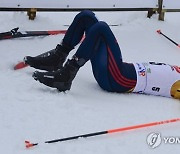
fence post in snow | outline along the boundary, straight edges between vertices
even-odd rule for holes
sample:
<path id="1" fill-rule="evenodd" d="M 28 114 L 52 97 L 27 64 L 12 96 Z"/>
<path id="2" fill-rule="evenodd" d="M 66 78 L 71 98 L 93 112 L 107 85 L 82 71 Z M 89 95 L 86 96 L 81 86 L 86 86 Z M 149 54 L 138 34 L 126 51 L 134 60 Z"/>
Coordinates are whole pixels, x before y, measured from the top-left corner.
<path id="1" fill-rule="evenodd" d="M 29 18 L 29 20 L 34 20 L 36 16 L 37 9 L 35 8 L 30 8 L 27 12 L 27 14 Z"/>
<path id="2" fill-rule="evenodd" d="M 164 12 L 163 7 L 163 0 L 158 0 L 158 10 L 159 16 L 159 20 L 164 21 L 165 10 Z"/>

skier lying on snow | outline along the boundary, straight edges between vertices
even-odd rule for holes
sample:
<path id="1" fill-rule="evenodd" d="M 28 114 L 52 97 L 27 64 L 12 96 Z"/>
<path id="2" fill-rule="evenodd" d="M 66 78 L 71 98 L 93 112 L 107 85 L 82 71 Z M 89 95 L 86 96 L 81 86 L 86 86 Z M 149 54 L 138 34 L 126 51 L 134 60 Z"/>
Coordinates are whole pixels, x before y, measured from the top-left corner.
<path id="1" fill-rule="evenodd" d="M 57 45 L 55 49 L 51 50 L 49 55 L 42 57 L 38 56 L 34 57 L 26 56 L 24 59 L 25 63 L 37 69 L 45 70 L 49 72 L 41 72 L 35 71 L 33 75 L 34 79 L 50 87 L 56 88 L 60 91 L 70 90 L 72 82 L 76 75 L 80 67 L 82 67 L 89 59 L 91 62 L 94 76 L 101 88 L 107 91 L 112 92 L 121 92 L 119 93 L 130 92 L 144 93 L 147 94 L 158 95 L 180 99 L 180 68 L 176 66 L 172 66 L 161 63 L 126 63 L 122 61 L 121 51 L 115 37 L 109 27 L 105 22 L 98 21 L 93 12 L 85 10 L 78 14 L 74 19 L 62 41 L 62 43 Z M 83 35 L 85 31 L 86 37 L 79 47 L 74 55 L 71 60 L 67 60 L 64 66 L 63 65 L 69 53 L 81 40 Z"/>

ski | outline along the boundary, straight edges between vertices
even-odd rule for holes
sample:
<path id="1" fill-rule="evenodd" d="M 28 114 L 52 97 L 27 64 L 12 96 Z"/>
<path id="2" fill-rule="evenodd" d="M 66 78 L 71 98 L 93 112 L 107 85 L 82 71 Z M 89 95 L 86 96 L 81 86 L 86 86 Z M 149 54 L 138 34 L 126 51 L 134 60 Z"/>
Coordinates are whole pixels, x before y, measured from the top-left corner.
<path id="1" fill-rule="evenodd" d="M 66 32 L 66 30 L 55 30 L 39 31 L 19 31 L 18 32 L 19 28 L 18 26 L 17 28 L 15 28 L 7 32 L 0 33 L 0 40 L 10 39 L 17 38 L 32 37 L 43 36 L 54 35 L 61 34 L 65 34 Z"/>
<path id="2" fill-rule="evenodd" d="M 23 62 L 25 61 L 22 61 L 20 62 L 14 66 L 14 70 L 16 70 L 24 68 L 28 66 L 28 65 Z"/>

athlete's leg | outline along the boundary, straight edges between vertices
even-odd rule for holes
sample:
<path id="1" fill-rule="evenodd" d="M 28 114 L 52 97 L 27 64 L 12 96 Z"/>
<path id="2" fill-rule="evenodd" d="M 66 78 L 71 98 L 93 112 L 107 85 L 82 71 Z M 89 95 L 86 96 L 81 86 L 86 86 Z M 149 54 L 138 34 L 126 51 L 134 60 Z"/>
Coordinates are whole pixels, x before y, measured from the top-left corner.
<path id="1" fill-rule="evenodd" d="M 90 58 L 91 61 L 94 75 L 97 81 L 102 88 L 109 91 L 123 92 L 128 91 L 135 87 L 136 83 L 136 73 L 133 64 L 123 63 L 122 61 L 122 57 L 120 48 L 115 37 L 109 27 L 105 22 L 99 22 L 91 28 L 89 35 L 87 37 L 81 45 L 75 54 L 75 56 L 79 58 L 84 58 L 87 62 Z"/>
<path id="2" fill-rule="evenodd" d="M 56 48 L 43 54 L 40 56 L 33 57 L 29 56 L 26 56 L 25 59 L 25 63 L 37 69 L 40 69 L 49 71 L 53 71 L 58 69 L 61 68 L 66 59 L 66 58 L 71 50 L 79 43 L 82 38 L 84 34 L 84 33 L 88 34 L 89 29 L 96 23 L 98 22 L 97 18 L 96 18 L 94 13 L 90 11 L 86 10 L 78 14 L 74 19 L 72 23 L 68 29 L 63 39 L 62 43 L 57 45 Z"/>
<path id="3" fill-rule="evenodd" d="M 89 60 L 91 60 L 95 77 L 100 86 L 104 89 L 110 91 L 124 92 L 129 90 L 135 86 L 136 74 L 133 65 L 122 62 L 122 58 L 119 46 L 112 32 L 107 24 L 103 22 L 99 22 L 93 25 L 85 39 L 78 49 L 74 56 L 72 60 L 68 61 L 62 71 L 53 73 L 43 73 L 37 72 L 34 74 L 34 78 L 39 81 L 48 86 L 57 88 L 61 91 L 69 90 L 71 86 L 72 81 L 74 78 L 77 72 L 82 65 Z M 125 69 L 123 68 L 127 68 L 126 72 L 120 71 Z M 130 77 L 128 72 L 128 71 L 132 72 Z M 100 74 L 99 76 L 96 74 Z"/>
<path id="4" fill-rule="evenodd" d="M 63 39 L 63 43 L 64 43 L 69 46 L 74 47 L 80 42 L 84 33 L 87 35 L 91 27 L 98 22 L 98 20 L 93 12 L 88 10 L 85 10 L 83 11 L 77 15 L 76 16 L 73 21 L 69 28 L 68 29 Z"/>

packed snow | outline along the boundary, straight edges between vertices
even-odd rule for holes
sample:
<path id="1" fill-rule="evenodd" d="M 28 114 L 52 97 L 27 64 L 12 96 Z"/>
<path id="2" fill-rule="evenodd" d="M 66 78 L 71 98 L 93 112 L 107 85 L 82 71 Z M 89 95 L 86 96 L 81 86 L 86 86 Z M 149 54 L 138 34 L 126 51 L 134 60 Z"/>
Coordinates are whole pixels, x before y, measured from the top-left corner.
<path id="1" fill-rule="evenodd" d="M 13 70 L 13 66 L 23 59 L 24 56 L 29 55 L 34 56 L 53 48 L 63 39 L 62 33 L 61 35 L 24 39 L 0 40 L 1 52 L 0 60 L 0 84 L 1 88 L 0 93 L 0 153 L 13 154 L 111 154 L 148 154 L 152 153 L 159 154 L 177 154 L 180 150 L 180 144 L 167 144 L 163 143 L 158 147 L 154 149 L 150 148 L 146 141 L 147 136 L 153 132 L 160 132 L 163 138 L 168 136 L 180 137 L 180 122 L 128 131 L 82 139 L 48 144 L 44 143 L 45 141 L 55 139 L 117 128 L 176 118 L 180 118 L 180 104 L 179 100 L 169 98 L 136 94 L 129 94 L 109 93 L 101 89 L 96 82 L 92 74 L 91 66 L 89 62 L 81 68 L 73 83 L 71 90 L 64 93 L 60 93 L 56 90 L 45 86 L 35 81 L 32 77 L 32 73 L 36 70 L 29 67 L 19 70 Z M 109 25 L 116 24 L 120 26 L 110 26 L 115 35 L 120 45 L 124 61 L 131 62 L 146 62 L 150 61 L 161 62 L 180 66 L 180 49 L 172 43 L 157 33 L 156 30 L 159 29 L 180 44 L 180 13 L 166 13 L 165 17 L 165 21 L 158 21 L 158 15 L 153 15 L 151 19 L 146 18 L 147 12 L 98 12 L 97 16 L 99 20 L 105 20 Z M 70 24 L 77 12 L 53 13 L 37 13 L 37 18 L 33 21 L 29 21 L 25 12 L 0 12 L 0 33 L 19 26 L 21 31 L 30 30 L 63 30 L 69 28 L 65 26 Z M 35 143 L 40 143 L 40 145 L 26 150 L 24 143 L 25 139 Z M 78 47 L 70 53 L 70 58 Z"/>

